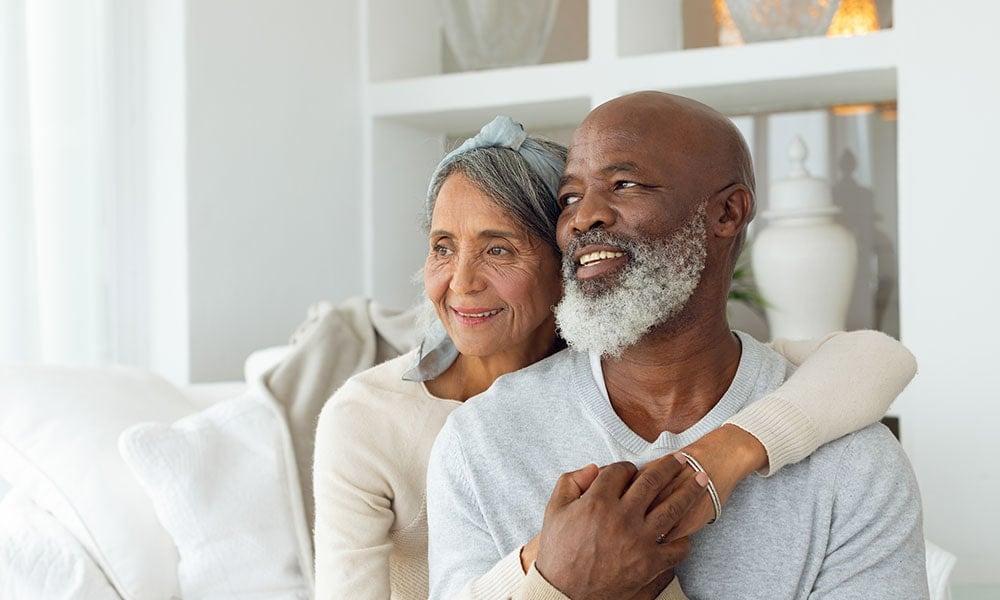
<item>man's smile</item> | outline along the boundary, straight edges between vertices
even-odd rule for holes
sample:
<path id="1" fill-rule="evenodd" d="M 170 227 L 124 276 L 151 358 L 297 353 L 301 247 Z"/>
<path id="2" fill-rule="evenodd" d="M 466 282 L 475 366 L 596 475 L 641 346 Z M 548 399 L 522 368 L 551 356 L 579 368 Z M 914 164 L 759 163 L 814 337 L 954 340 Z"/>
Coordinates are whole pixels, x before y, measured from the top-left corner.
<path id="1" fill-rule="evenodd" d="M 589 252 L 579 257 L 578 262 L 580 265 L 586 267 L 603 260 L 625 256 L 625 252 L 602 250 L 596 250 L 598 251 Z"/>

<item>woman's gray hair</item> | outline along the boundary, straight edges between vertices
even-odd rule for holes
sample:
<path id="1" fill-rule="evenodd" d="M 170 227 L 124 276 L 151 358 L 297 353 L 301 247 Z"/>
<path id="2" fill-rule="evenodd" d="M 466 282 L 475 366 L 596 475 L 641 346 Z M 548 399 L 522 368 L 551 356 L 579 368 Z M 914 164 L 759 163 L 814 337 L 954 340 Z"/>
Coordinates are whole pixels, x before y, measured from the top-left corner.
<path id="1" fill-rule="evenodd" d="M 530 232 L 546 242 L 558 253 L 555 230 L 560 210 L 555 198 L 567 151 L 564 146 L 550 141 L 527 136 L 519 124 L 506 117 L 498 117 L 482 128 L 480 133 L 446 156 L 437 167 L 431 179 L 425 204 L 424 227 L 429 230 L 436 199 L 446 179 L 456 172 L 462 174 L 497 205 Z"/>

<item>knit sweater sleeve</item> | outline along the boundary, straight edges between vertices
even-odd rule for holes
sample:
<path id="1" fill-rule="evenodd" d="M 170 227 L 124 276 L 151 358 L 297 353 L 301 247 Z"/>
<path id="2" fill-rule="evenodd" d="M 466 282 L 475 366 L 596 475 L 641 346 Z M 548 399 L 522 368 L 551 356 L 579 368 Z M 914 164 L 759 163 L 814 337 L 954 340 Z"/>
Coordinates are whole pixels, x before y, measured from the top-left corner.
<path id="1" fill-rule="evenodd" d="M 455 600 L 507 600 L 519 590 L 524 582 L 525 576 L 522 569 L 520 557 L 521 547 L 519 547 L 495 564 L 487 573 L 468 582 Z M 561 594 L 556 598 L 562 598 Z"/>
<path id="2" fill-rule="evenodd" d="M 502 598 L 512 598 L 512 600 L 570 600 L 566 596 L 548 582 L 537 569 L 533 563 L 526 576 L 522 578 L 521 585 L 511 594 Z M 688 600 L 684 593 L 676 576 L 665 589 L 661 591 L 655 600 Z"/>
<path id="3" fill-rule="evenodd" d="M 316 590 L 318 599 L 337 598 L 384 600 L 390 597 L 390 555 L 392 544 L 389 535 L 395 519 L 393 507 L 393 441 L 379 426 L 385 422 L 365 399 L 371 392 L 349 382 L 324 405 L 318 421 L 314 459 Z"/>
<path id="4" fill-rule="evenodd" d="M 767 476 L 812 454 L 819 446 L 878 421 L 916 373 L 916 359 L 901 343 L 889 336 L 877 331 L 864 330 L 848 332 L 836 332 L 818 340 L 800 341 L 776 340 L 770 346 L 799 368 L 781 387 L 738 413 L 727 422 L 747 431 L 759 440 L 767 452 L 769 464 L 760 474 Z"/>
<path id="5" fill-rule="evenodd" d="M 567 596 L 549 583 L 538 571 L 533 562 L 526 575 L 523 571 L 520 558 L 522 547 L 518 547 L 501 560 L 487 573 L 468 582 L 458 595 L 452 600 L 568 600 Z M 688 600 L 676 576 L 667 587 L 657 596 L 656 600 Z"/>

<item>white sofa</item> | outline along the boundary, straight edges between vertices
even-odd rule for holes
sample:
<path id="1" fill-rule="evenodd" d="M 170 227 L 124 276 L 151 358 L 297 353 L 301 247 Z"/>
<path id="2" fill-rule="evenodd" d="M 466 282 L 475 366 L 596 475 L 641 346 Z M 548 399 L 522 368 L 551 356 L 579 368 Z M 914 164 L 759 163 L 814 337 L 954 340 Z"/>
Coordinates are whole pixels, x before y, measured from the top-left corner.
<path id="1" fill-rule="evenodd" d="M 338 306 L 315 305 L 288 345 L 255 352 L 245 362 L 245 381 L 177 387 L 149 372 L 134 368 L 2 367 L 0 375 L 0 599 L 79 598 L 140 600 L 182 597 L 311 598 L 313 583 L 311 462 L 315 421 L 324 401 L 348 375 L 409 349 L 417 342 L 413 314 L 389 311 L 365 299 L 352 299 Z M 928 567 L 932 599 L 949 599 L 948 580 L 956 558 L 928 542 Z"/>
<path id="2" fill-rule="evenodd" d="M 324 401 L 349 375 L 409 349 L 416 341 L 413 314 L 388 310 L 366 299 L 354 298 L 336 307 L 322 303 L 313 307 L 288 346 L 257 351 L 245 361 L 245 381 L 177 387 L 148 371 L 120 366 L 94 369 L 51 366 L 0 367 L 0 499 L 0 598 L 102 598 L 136 600 L 183 597 L 304 598 L 312 597 L 311 464 L 315 420 Z"/>

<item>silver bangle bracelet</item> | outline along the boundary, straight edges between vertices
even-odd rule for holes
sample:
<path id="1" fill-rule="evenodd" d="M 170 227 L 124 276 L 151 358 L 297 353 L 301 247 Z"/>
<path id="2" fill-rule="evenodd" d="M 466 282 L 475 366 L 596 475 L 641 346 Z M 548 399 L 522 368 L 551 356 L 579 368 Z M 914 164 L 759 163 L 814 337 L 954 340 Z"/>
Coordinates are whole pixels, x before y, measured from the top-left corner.
<path id="1" fill-rule="evenodd" d="M 712 501 L 715 514 L 714 518 L 707 523 L 711 524 L 714 523 L 721 517 L 722 507 L 720 497 L 709 475 L 708 480 L 707 489 Z M 678 451 L 677 453 L 686 458 L 689 464 L 694 471 L 708 475 L 706 471 L 696 459 L 686 452 Z"/>

